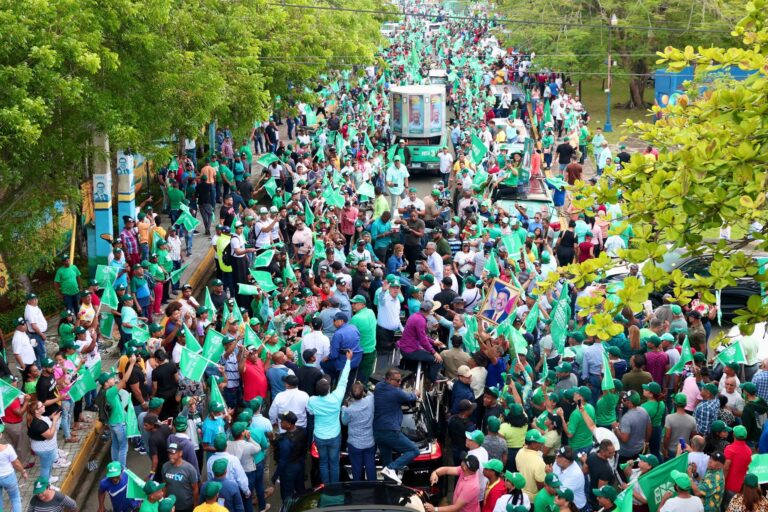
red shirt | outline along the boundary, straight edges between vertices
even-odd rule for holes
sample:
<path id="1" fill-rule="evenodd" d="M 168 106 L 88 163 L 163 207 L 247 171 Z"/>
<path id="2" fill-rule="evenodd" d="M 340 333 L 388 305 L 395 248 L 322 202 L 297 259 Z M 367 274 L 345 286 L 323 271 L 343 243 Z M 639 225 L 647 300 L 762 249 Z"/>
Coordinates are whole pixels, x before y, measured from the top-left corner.
<path id="1" fill-rule="evenodd" d="M 2 418 L 3 422 L 7 424 L 17 424 L 21 422 L 23 418 L 12 411 L 16 410 L 20 410 L 21 406 L 20 400 L 17 396 L 5 409 L 5 414 Z"/>
<path id="2" fill-rule="evenodd" d="M 593 256 L 590 255 L 590 252 L 594 247 L 590 239 L 579 244 L 580 253 L 578 259 L 579 263 L 580 263 L 592 258 Z"/>
<path id="3" fill-rule="evenodd" d="M 242 376 L 243 386 L 243 398 L 246 402 L 258 396 L 267 399 L 268 384 L 263 363 L 261 359 L 257 359 L 256 363 L 246 360 Z"/>
<path id="4" fill-rule="evenodd" d="M 752 450 L 749 448 L 744 440 L 734 440 L 734 442 L 725 448 L 724 453 L 726 461 L 731 461 L 730 468 L 725 481 L 726 490 L 736 493 L 741 492 L 745 476 L 752 458 Z"/>
<path id="5" fill-rule="evenodd" d="M 506 493 L 504 482 L 499 478 L 494 485 L 489 483 L 489 485 L 493 485 L 493 487 L 487 488 L 486 491 L 484 501 L 483 500 L 482 512 L 492 512 L 495 506 L 497 501 L 500 497 Z"/>

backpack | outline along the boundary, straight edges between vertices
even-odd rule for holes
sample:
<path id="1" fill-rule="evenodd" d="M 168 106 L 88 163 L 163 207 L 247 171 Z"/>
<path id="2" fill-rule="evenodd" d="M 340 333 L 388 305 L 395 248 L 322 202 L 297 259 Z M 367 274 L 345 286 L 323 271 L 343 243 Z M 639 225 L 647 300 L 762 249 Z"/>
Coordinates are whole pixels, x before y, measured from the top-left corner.
<path id="1" fill-rule="evenodd" d="M 231 243 L 231 237 L 230 240 L 227 244 L 223 249 L 221 259 L 223 265 L 227 267 L 231 267 L 233 262 L 232 248 Z"/>
<path id="2" fill-rule="evenodd" d="M 101 423 L 105 425 L 108 425 L 112 407 L 106 400 L 106 391 L 102 388 L 98 393 L 94 402 L 98 410 L 98 418 Z"/>

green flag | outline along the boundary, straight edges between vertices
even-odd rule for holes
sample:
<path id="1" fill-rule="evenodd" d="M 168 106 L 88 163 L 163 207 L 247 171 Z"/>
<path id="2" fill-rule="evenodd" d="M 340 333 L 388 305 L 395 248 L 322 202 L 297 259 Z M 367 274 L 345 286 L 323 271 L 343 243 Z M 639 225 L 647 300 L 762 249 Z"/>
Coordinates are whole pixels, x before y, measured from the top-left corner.
<path id="1" fill-rule="evenodd" d="M 305 105 L 304 111 L 306 118 L 306 126 L 313 126 L 317 124 L 317 118 L 314 109 L 311 105 Z"/>
<path id="2" fill-rule="evenodd" d="M 367 131 L 364 136 L 364 148 L 365 146 L 367 152 L 370 154 L 374 152 L 374 147 L 369 137 Z"/>
<path id="3" fill-rule="evenodd" d="M 68 393 L 72 401 L 76 402 L 82 398 L 86 394 L 91 391 L 97 389 L 97 385 L 92 375 L 88 369 L 83 366 L 78 373 L 78 377 L 71 386 Z"/>
<path id="4" fill-rule="evenodd" d="M 275 250 L 271 249 L 273 250 L 268 250 L 263 252 L 259 254 L 254 258 L 252 266 L 255 267 L 264 267 L 268 266 L 271 262 L 275 254 Z"/>
<path id="5" fill-rule="evenodd" d="M 209 403 L 219 402 L 223 404 L 226 404 L 221 392 L 220 387 L 219 389 L 217 379 L 213 374 L 210 378 L 210 386 Z"/>
<path id="6" fill-rule="evenodd" d="M 340 208 L 344 206 L 345 202 L 344 198 L 341 193 L 337 189 L 330 188 L 322 194 L 325 199 L 325 201 L 328 206 L 334 206 Z"/>
<path id="7" fill-rule="evenodd" d="M 132 438 L 141 437 L 141 432 L 139 428 L 137 415 L 131 401 L 131 394 L 122 389 L 120 396 L 122 405 L 125 410 L 126 424 L 126 436 L 128 439 Z"/>
<path id="8" fill-rule="evenodd" d="M 183 273 L 189 265 L 189 263 L 187 263 L 187 264 L 176 270 L 172 272 L 171 271 L 170 278 L 171 282 L 174 284 L 178 283 Z"/>
<path id="9" fill-rule="evenodd" d="M 551 333 L 554 345 L 559 353 L 564 352 L 567 331 L 571 313 L 570 306 L 569 291 L 567 283 L 564 283 L 561 292 L 560 296 L 554 306 L 550 317 L 551 323 Z"/>
<path id="10" fill-rule="evenodd" d="M 128 499 L 141 500 L 146 500 L 147 497 L 143 490 L 143 488 L 146 482 L 130 470 L 131 469 L 123 469 L 128 477 L 127 491 L 126 491 Z"/>
<path id="11" fill-rule="evenodd" d="M 248 323 L 245 327 L 244 340 L 244 346 L 247 348 L 251 346 L 258 346 L 262 344 L 262 341 Z"/>
<path id="12" fill-rule="evenodd" d="M 185 377 L 195 382 L 201 382 L 203 374 L 209 365 L 215 365 L 215 363 L 206 358 L 202 355 L 196 353 L 185 346 L 181 346 L 180 369 L 180 373 Z"/>
<path id="13" fill-rule="evenodd" d="M 21 395 L 21 390 L 13 386 L 7 382 L 3 379 L 0 379 L 0 416 L 5 416 L 5 407 L 7 406 L 17 398 Z"/>
<path id="14" fill-rule="evenodd" d="M 528 348 L 528 344 L 520 331 L 512 326 L 508 331 L 510 344 L 514 349 L 516 354 L 521 354 L 526 355 Z"/>
<path id="15" fill-rule="evenodd" d="M 185 346 L 189 349 L 196 353 L 202 352 L 202 349 L 196 336 L 186 325 L 182 323 L 183 327 L 183 333 L 186 345 Z"/>
<path id="16" fill-rule="evenodd" d="M 324 258 L 326 249 L 324 241 L 320 238 L 315 237 L 314 247 L 312 261 L 313 263 L 319 259 Z"/>
<path id="17" fill-rule="evenodd" d="M 267 167 L 273 163 L 279 161 L 279 158 L 273 153 L 267 153 L 259 158 L 256 162 L 262 166 Z"/>
<path id="18" fill-rule="evenodd" d="M 132 331 L 132 340 L 136 343 L 140 343 L 145 344 L 151 337 L 149 330 L 145 326 L 141 325 L 136 325 Z"/>
<path id="19" fill-rule="evenodd" d="M 531 333 L 535 330 L 538 324 L 539 320 L 539 300 L 537 299 L 535 303 L 531 309 L 526 317 L 524 325 L 526 332 Z"/>
<path id="20" fill-rule="evenodd" d="M 208 310 L 210 318 L 209 318 L 212 322 L 214 316 L 216 312 L 216 309 L 213 303 L 209 288 L 207 286 L 205 289 L 204 307 Z"/>
<path id="21" fill-rule="evenodd" d="M 731 363 L 746 363 L 746 358 L 743 352 L 740 341 L 737 340 L 717 355 L 716 360 L 720 361 L 724 365 Z"/>
<path id="22" fill-rule="evenodd" d="M 364 196 L 370 198 L 375 198 L 375 191 L 374 186 L 370 183 L 366 182 L 361 185 L 357 190 L 357 194 L 360 196 Z"/>
<path id="23" fill-rule="evenodd" d="M 304 212 L 305 222 L 307 226 L 311 229 L 315 221 L 315 216 L 308 202 L 304 204 Z"/>
<path id="24" fill-rule="evenodd" d="M 277 289 L 277 286 L 274 284 L 273 279 L 270 273 L 265 271 L 261 271 L 250 269 L 249 271 L 252 276 L 257 284 L 264 292 L 268 293 Z"/>
<path id="25" fill-rule="evenodd" d="M 615 389 L 615 385 L 613 379 L 610 369 L 610 365 L 607 350 L 604 349 L 602 352 L 603 368 L 603 376 L 601 386 L 602 391 Z"/>
<path id="26" fill-rule="evenodd" d="M 688 453 L 686 452 L 681 455 L 662 464 L 654 468 L 640 477 L 638 483 L 644 494 L 648 503 L 649 512 L 656 512 L 663 496 L 668 492 L 674 493 L 674 485 L 669 476 L 672 470 L 677 470 L 686 473 L 688 465 Z"/>
<path id="27" fill-rule="evenodd" d="M 473 160 L 476 165 L 480 164 L 485 156 L 488 152 L 488 148 L 483 144 L 482 140 L 477 137 L 476 135 L 472 135 L 471 140 L 471 155 Z"/>
<path id="28" fill-rule="evenodd" d="M 209 328 L 206 334 L 203 347 L 203 357 L 204 357 L 213 361 L 219 361 L 224 351 L 224 344 L 223 342 L 226 337 L 225 335 L 216 331 L 212 328 Z"/>
<path id="29" fill-rule="evenodd" d="M 243 323 L 243 318 L 242 313 L 240 309 L 240 306 L 238 305 L 236 300 L 234 300 L 234 304 L 232 308 L 232 317 L 237 321 L 238 325 Z"/>
<path id="30" fill-rule="evenodd" d="M 474 353 L 480 348 L 476 338 L 476 334 L 478 329 L 478 322 L 475 315 L 465 317 L 465 325 L 467 329 L 463 341 L 463 346 L 468 353 Z"/>
<path id="31" fill-rule="evenodd" d="M 630 482 L 627 488 L 618 495 L 614 505 L 616 505 L 615 512 L 632 512 L 633 508 L 633 491 L 635 482 Z"/>
<path id="32" fill-rule="evenodd" d="M 552 123 L 553 121 L 550 104 L 549 100 L 545 100 L 544 105 L 543 120 L 544 124 Z"/>
<path id="33" fill-rule="evenodd" d="M 166 240 L 160 235 L 158 231 L 153 231 L 152 240 L 152 246 L 155 250 L 157 248 L 159 243 L 160 243 Z"/>
<path id="34" fill-rule="evenodd" d="M 267 181 L 263 186 L 264 188 L 271 198 L 274 197 L 277 189 L 277 184 L 274 178 L 270 177 Z"/>
<path id="35" fill-rule="evenodd" d="M 748 472 L 756 475 L 760 484 L 768 482 L 768 454 L 753 454 L 751 460 L 748 470 Z"/>
<path id="36" fill-rule="evenodd" d="M 118 272 L 118 268 L 114 266 L 106 265 L 98 265 L 96 271 L 94 279 L 97 281 L 100 287 L 105 289 L 109 287 L 112 287 L 114 282 L 117 277 Z"/>
<path id="37" fill-rule="evenodd" d="M 258 286 L 241 283 L 238 283 L 238 294 L 243 295 L 257 295 L 261 292 Z"/>
<path id="38" fill-rule="evenodd" d="M 297 282 L 297 278 L 294 271 L 293 266 L 288 263 L 287 263 L 284 268 L 282 273 L 284 281 L 285 280 L 289 280 L 295 282 Z"/>
<path id="39" fill-rule="evenodd" d="M 102 305 L 106 306 L 113 310 L 117 310 L 119 303 L 116 293 L 113 286 L 109 284 L 109 286 L 104 287 L 104 291 L 101 300 Z"/>
<path id="40" fill-rule="evenodd" d="M 187 231 L 192 232 L 200 224 L 200 220 L 197 219 L 189 213 L 185 212 L 177 219 L 174 225 L 180 225 L 184 227 Z"/>
<path id="41" fill-rule="evenodd" d="M 488 276 L 493 277 L 500 277 L 500 272 L 496 256 L 495 250 L 492 250 L 489 255 L 488 259 L 485 264 L 483 271 L 488 271 Z"/>
<path id="42" fill-rule="evenodd" d="M 397 144 L 393 144 L 387 152 L 387 160 L 390 164 L 394 161 L 395 154 L 398 148 Z"/>
<path id="43" fill-rule="evenodd" d="M 688 338 L 686 337 L 682 345 L 681 350 L 681 354 L 680 358 L 677 363 L 666 372 L 668 375 L 681 373 L 685 367 L 687 363 L 692 362 L 693 358 Z"/>
<path id="44" fill-rule="evenodd" d="M 101 315 L 100 327 L 100 331 L 101 335 L 108 339 L 112 339 L 113 332 L 114 326 L 114 316 L 110 313 L 102 312 Z"/>

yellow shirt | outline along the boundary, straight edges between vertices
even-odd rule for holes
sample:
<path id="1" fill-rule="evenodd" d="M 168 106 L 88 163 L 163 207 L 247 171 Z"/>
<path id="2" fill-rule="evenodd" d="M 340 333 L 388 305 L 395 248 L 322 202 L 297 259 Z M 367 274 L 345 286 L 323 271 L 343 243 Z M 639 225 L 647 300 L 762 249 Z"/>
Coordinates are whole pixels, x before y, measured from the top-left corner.
<path id="1" fill-rule="evenodd" d="M 228 509 L 223 506 L 216 503 L 210 504 L 204 503 L 195 507 L 193 512 L 228 512 Z"/>
<path id="2" fill-rule="evenodd" d="M 514 427 L 510 424 L 505 422 L 500 425 L 499 434 L 505 438 L 508 448 L 520 448 L 524 445 L 524 441 L 527 430 L 527 425 L 520 427 Z"/>
<path id="3" fill-rule="evenodd" d="M 546 475 L 545 470 L 546 466 L 541 452 L 528 449 L 527 447 L 522 447 L 517 454 L 515 460 L 518 471 L 526 478 L 526 484 L 523 490 L 532 503 L 535 501 L 535 497 L 538 491 L 537 482 L 543 483 Z"/>
<path id="4" fill-rule="evenodd" d="M 137 223 L 138 238 L 139 244 L 148 244 L 150 239 L 150 231 L 152 226 L 150 222 L 145 218 L 144 220 Z"/>
<path id="5" fill-rule="evenodd" d="M 498 143 L 505 143 L 507 138 L 506 135 L 506 131 L 502 129 L 497 132 L 495 140 Z"/>

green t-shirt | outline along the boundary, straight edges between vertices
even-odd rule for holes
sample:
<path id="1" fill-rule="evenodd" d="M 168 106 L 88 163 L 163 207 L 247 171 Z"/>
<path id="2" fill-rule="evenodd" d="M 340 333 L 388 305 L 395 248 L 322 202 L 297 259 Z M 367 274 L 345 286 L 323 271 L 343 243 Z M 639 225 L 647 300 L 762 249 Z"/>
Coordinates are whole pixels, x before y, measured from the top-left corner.
<path id="1" fill-rule="evenodd" d="M 651 420 L 651 425 L 654 427 L 660 427 L 665 416 L 666 410 L 666 406 L 664 402 L 661 402 L 648 400 L 640 406 L 645 409 L 649 416 Z"/>
<path id="2" fill-rule="evenodd" d="M 158 263 L 165 271 L 169 273 L 173 271 L 173 262 L 167 250 L 161 250 L 156 251 L 158 258 Z"/>
<path id="3" fill-rule="evenodd" d="M 74 342 L 75 338 L 74 333 L 74 328 L 73 324 L 69 323 L 61 323 L 59 326 L 58 331 L 60 338 L 60 344 L 71 341 Z"/>
<path id="4" fill-rule="evenodd" d="M 559 510 L 559 508 L 555 506 L 555 496 L 548 493 L 546 489 L 542 488 L 536 495 L 534 502 L 534 512 L 553 512 Z"/>
<path id="5" fill-rule="evenodd" d="M 575 409 L 571 414 L 568 423 L 568 430 L 572 435 L 569 444 L 576 449 L 591 446 L 593 442 L 592 432 L 585 423 L 582 417 L 581 411 L 579 409 Z M 595 410 L 591 404 L 585 404 L 584 406 L 590 418 L 595 422 Z"/>
<path id="6" fill-rule="evenodd" d="M 515 168 L 516 169 L 509 169 L 505 171 L 508 174 L 504 180 L 503 184 L 507 186 L 514 187 L 518 187 L 518 176 L 519 170 Z"/>
<path id="7" fill-rule="evenodd" d="M 139 510 L 139 512 L 158 512 L 159 508 L 159 502 L 153 503 L 151 503 L 147 500 L 143 500 L 142 504 Z"/>
<path id="8" fill-rule="evenodd" d="M 125 423 L 126 420 L 125 411 L 120 400 L 118 387 L 114 385 L 105 391 L 107 403 L 110 405 L 111 409 L 109 420 L 109 425 L 115 425 Z"/>
<path id="9" fill-rule="evenodd" d="M 351 324 L 358 328 L 360 335 L 360 345 L 364 353 L 371 353 L 376 351 L 376 328 L 377 322 L 376 317 L 372 310 L 367 308 L 366 307 L 353 315 L 350 321 Z"/>
<path id="10" fill-rule="evenodd" d="M 227 166 L 222 164 L 219 168 L 219 171 L 216 176 L 220 178 L 216 181 L 223 182 L 222 176 L 226 178 L 230 183 L 234 181 L 234 175 L 231 169 Z"/>
<path id="11" fill-rule="evenodd" d="M 75 295 L 79 293 L 79 286 L 77 278 L 82 274 L 77 267 L 73 265 L 69 265 L 68 267 L 63 266 L 58 269 L 55 276 L 55 282 L 60 284 L 62 295 Z"/>
<path id="12" fill-rule="evenodd" d="M 596 411 L 596 424 L 604 426 L 609 425 L 617 421 L 616 409 L 619 399 L 619 395 L 616 393 L 609 393 L 600 397 L 597 402 Z"/>
<path id="13" fill-rule="evenodd" d="M 181 189 L 174 187 L 170 187 L 167 192 L 170 208 L 172 210 L 179 210 L 181 205 L 185 200 L 185 194 Z"/>
<path id="14" fill-rule="evenodd" d="M 554 136 L 552 135 L 547 135 L 542 138 L 542 144 L 544 149 L 548 149 L 552 147 L 554 143 Z"/>
<path id="15" fill-rule="evenodd" d="M 157 281 L 165 281 L 165 273 L 162 266 L 159 263 L 159 256 L 158 258 L 158 263 L 150 263 L 149 270 L 150 275 Z M 171 264 L 172 267 L 172 261 Z M 167 255 L 167 250 L 166 253 Z"/>
<path id="16" fill-rule="evenodd" d="M 240 154 L 241 153 L 245 153 L 246 155 L 246 159 L 249 165 L 251 164 L 253 155 L 249 145 L 242 145 L 239 149 Z"/>

